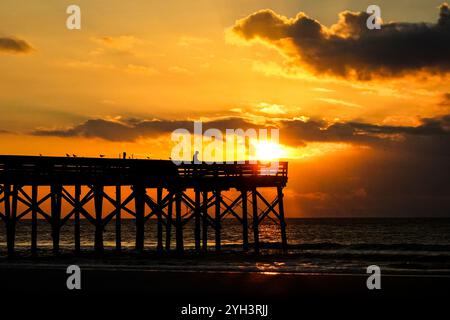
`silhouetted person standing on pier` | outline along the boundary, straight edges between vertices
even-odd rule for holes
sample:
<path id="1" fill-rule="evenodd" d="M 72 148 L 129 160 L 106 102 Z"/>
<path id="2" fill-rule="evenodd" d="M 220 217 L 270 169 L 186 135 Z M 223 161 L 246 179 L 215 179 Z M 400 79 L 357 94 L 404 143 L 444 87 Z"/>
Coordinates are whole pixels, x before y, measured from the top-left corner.
<path id="1" fill-rule="evenodd" d="M 195 151 L 193 158 L 193 164 L 199 164 L 201 163 L 198 157 L 199 153 L 199 151 Z"/>

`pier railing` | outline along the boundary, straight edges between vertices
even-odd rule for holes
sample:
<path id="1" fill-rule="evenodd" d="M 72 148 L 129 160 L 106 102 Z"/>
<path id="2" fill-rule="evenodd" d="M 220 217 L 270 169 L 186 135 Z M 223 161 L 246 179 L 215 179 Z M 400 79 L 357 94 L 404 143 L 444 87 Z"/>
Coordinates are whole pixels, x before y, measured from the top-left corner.
<path id="1" fill-rule="evenodd" d="M 287 178 L 287 162 L 277 162 L 273 164 L 270 162 L 260 162 L 254 163 L 247 162 L 243 163 L 234 163 L 212 164 L 183 164 L 177 167 L 179 176 L 189 178 L 194 178 L 199 176 L 204 177 L 249 177 L 262 176 L 283 177 Z"/>
<path id="2" fill-rule="evenodd" d="M 149 186 L 174 182 L 185 187 L 189 187 L 196 184 L 213 180 L 217 183 L 221 181 L 233 187 L 233 184 L 247 182 L 262 183 L 267 186 L 280 184 L 285 185 L 287 181 L 288 162 L 277 162 L 273 164 L 269 162 L 209 164 L 182 164 L 178 166 L 169 160 L 117 159 L 54 157 L 10 156 L 0 156 L 0 183 L 36 184 L 47 185 L 58 183 L 69 185 L 84 184 L 121 185 L 132 185 L 137 183 Z"/>

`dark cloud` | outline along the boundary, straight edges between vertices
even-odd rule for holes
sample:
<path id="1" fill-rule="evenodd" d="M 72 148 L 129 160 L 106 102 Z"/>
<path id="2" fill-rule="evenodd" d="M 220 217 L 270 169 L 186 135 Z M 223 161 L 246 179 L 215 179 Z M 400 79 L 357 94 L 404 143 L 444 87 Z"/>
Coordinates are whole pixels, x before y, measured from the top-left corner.
<path id="1" fill-rule="evenodd" d="M 248 41 L 258 39 L 275 46 L 291 57 L 300 65 L 309 69 L 318 74 L 330 74 L 342 77 L 355 77 L 361 80 L 368 80 L 375 76 L 391 77 L 400 76 L 410 72 L 425 71 L 435 73 L 448 73 L 450 69 L 450 11 L 447 4 L 443 4 L 440 8 L 440 14 L 437 23 L 406 23 L 394 22 L 383 24 L 381 30 L 369 30 L 366 25 L 368 14 L 364 12 L 359 13 L 346 11 L 339 14 L 339 22 L 329 28 L 300 12 L 295 18 L 291 19 L 281 16 L 270 10 L 261 10 L 237 22 L 232 28 L 233 33 Z"/>
<path id="2" fill-rule="evenodd" d="M 44 136 L 73 137 L 82 136 L 80 137 L 99 138 L 111 141 L 134 141 L 142 137 L 157 137 L 164 134 L 168 134 L 177 129 L 184 128 L 193 133 L 193 122 L 186 120 L 146 120 L 131 118 L 119 121 L 100 119 L 92 119 L 70 128 L 65 129 L 51 130 L 42 129 L 36 130 L 32 133 L 33 135 Z M 247 129 L 255 126 L 249 122 L 240 118 L 228 118 L 203 122 L 203 131 L 213 127 L 224 131 L 226 128 L 238 128 Z"/>
<path id="3" fill-rule="evenodd" d="M 322 120 L 312 119 L 305 121 L 294 119 L 286 119 L 264 125 L 253 123 L 249 120 L 237 117 L 232 117 L 203 121 L 202 125 L 203 131 L 212 128 L 218 129 L 225 133 L 225 129 L 254 129 L 279 127 L 281 142 L 288 145 L 301 146 L 311 142 L 342 142 L 354 144 L 369 145 L 383 147 L 400 146 L 404 148 L 410 144 L 412 148 L 421 145 L 430 149 L 434 146 L 441 146 L 435 150 L 450 153 L 450 115 L 431 118 L 422 118 L 420 126 L 395 126 L 381 125 L 355 121 L 334 123 L 330 124 Z M 188 120 L 149 120 L 132 118 L 118 120 L 96 119 L 88 120 L 71 128 L 52 130 L 40 129 L 35 131 L 31 134 L 41 136 L 78 137 L 99 138 L 111 141 L 134 141 L 143 137 L 158 137 L 165 134 L 169 134 L 176 129 L 183 128 L 193 132 L 193 122 Z"/>
<path id="4" fill-rule="evenodd" d="M 422 118 L 420 126 L 398 126 L 380 125 L 361 122 L 348 122 L 334 123 L 330 125 L 323 121 L 319 120 L 311 120 L 307 121 L 297 120 L 285 120 L 281 122 L 282 126 L 281 129 L 284 134 L 295 139 L 299 142 L 304 141 L 311 141 L 322 142 L 326 141 L 333 142 L 374 142 L 380 140 L 385 140 L 392 136 L 397 135 L 450 136 L 450 115 L 446 115 L 434 118 Z"/>
<path id="5" fill-rule="evenodd" d="M 440 105 L 445 106 L 450 106 L 450 93 L 446 93 L 444 95 L 443 93 L 442 99 L 442 103 L 441 101 Z"/>
<path id="6" fill-rule="evenodd" d="M 300 120 L 286 120 L 281 122 L 280 135 L 282 142 L 286 144 L 299 146 L 305 145 L 309 142 L 341 142 L 359 145 L 369 146 L 380 149 L 387 149 L 405 153 L 412 153 L 432 155 L 441 155 L 450 156 L 450 115 L 446 115 L 434 118 L 422 118 L 420 126 L 396 126 L 380 125 L 361 122 L 348 122 L 334 123 L 330 125 L 323 121 L 317 120 L 310 120 L 305 122 Z"/>
<path id="7" fill-rule="evenodd" d="M 35 130 L 32 134 L 40 136 L 78 137 L 99 138 L 111 141 L 134 141 L 143 136 L 149 136 L 156 133 L 158 135 L 170 132 L 184 124 L 183 122 L 173 121 L 148 120 L 128 119 L 123 121 L 119 121 L 100 119 L 91 119 L 80 124 L 70 128 L 64 129 L 49 130 L 43 129 Z"/>
<path id="8" fill-rule="evenodd" d="M 0 37 L 0 52 L 4 52 L 16 54 L 19 53 L 28 53 L 32 51 L 33 49 L 31 45 L 24 40 L 12 37 Z"/>

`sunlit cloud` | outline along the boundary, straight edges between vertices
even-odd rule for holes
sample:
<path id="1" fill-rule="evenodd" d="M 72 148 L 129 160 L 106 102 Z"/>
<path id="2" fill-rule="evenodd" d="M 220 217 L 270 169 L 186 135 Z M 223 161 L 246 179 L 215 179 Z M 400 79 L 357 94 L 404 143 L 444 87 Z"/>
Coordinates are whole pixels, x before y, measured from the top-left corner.
<path id="1" fill-rule="evenodd" d="M 284 105 L 265 103 L 266 102 L 262 102 L 258 104 L 258 107 L 260 112 L 272 115 L 286 114 L 286 108 Z"/>
<path id="2" fill-rule="evenodd" d="M 128 64 L 125 70 L 129 73 L 136 74 L 145 75 L 149 75 L 151 76 L 159 74 L 159 71 L 154 68 L 147 66 L 144 65 Z"/>
<path id="3" fill-rule="evenodd" d="M 70 60 L 58 63 L 58 64 L 68 68 L 79 69 L 84 69 L 93 71 L 104 70 L 123 72 L 129 74 L 151 76 L 158 75 L 159 71 L 151 66 L 136 64 L 119 65 L 111 63 L 106 63 L 98 62 L 90 60 L 82 61 L 84 60 Z"/>
<path id="4" fill-rule="evenodd" d="M 316 100 L 328 103 L 328 104 L 345 106 L 346 107 L 357 108 L 361 108 L 362 106 L 357 104 L 342 100 L 330 98 L 317 98 Z"/>
<path id="5" fill-rule="evenodd" d="M 212 41 L 211 39 L 199 37 L 187 36 L 183 36 L 178 39 L 177 45 L 183 47 L 189 47 L 202 45 L 211 43 Z"/>
<path id="6" fill-rule="evenodd" d="M 324 93 L 328 93 L 335 92 L 335 90 L 330 89 L 326 88 L 316 87 L 317 88 L 312 88 L 313 91 Z"/>
<path id="7" fill-rule="evenodd" d="M 69 61 L 62 62 L 61 65 L 62 65 L 69 68 L 84 69 L 93 69 L 91 70 L 100 69 L 106 69 L 113 70 L 118 68 L 113 64 L 107 63 L 98 63 L 93 61 L 85 60 L 87 61 L 79 60 L 67 60 Z"/>
<path id="8" fill-rule="evenodd" d="M 104 53 L 108 49 L 117 50 L 115 51 L 130 53 L 134 53 L 137 46 L 144 44 L 144 40 L 138 38 L 134 36 L 128 35 L 123 36 L 112 36 L 92 37 L 91 40 L 101 46 L 95 50 L 90 53 L 95 54 L 99 54 Z"/>
<path id="9" fill-rule="evenodd" d="M 283 146 L 284 154 L 284 158 L 296 160 L 300 160 L 319 157 L 325 156 L 329 156 L 337 152 L 343 152 L 351 148 L 353 146 L 349 143 L 331 142 L 309 142 L 302 146 Z"/>
<path id="10" fill-rule="evenodd" d="M 183 75 L 190 75 L 191 73 L 191 71 L 186 68 L 185 68 L 178 66 L 170 66 L 168 70 L 172 73 Z"/>

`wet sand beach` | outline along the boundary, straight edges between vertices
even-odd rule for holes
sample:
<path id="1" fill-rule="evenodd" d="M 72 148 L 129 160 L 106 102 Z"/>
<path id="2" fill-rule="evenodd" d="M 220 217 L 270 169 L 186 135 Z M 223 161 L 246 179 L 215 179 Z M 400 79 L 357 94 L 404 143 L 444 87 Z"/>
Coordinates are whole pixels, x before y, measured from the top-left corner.
<path id="1" fill-rule="evenodd" d="M 229 296 L 247 298 L 263 298 L 283 299 L 287 297 L 338 297 L 342 295 L 358 298 L 373 297 L 390 299 L 419 298 L 424 294 L 438 296 L 448 293 L 450 286 L 450 276 L 438 275 L 382 275 L 381 281 L 382 285 L 382 290 L 368 290 L 366 284 L 368 274 L 318 274 L 254 272 L 186 271 L 165 271 L 146 270 L 142 268 L 122 270 L 112 266 L 107 268 L 99 267 L 82 267 L 82 288 L 78 293 L 115 292 L 140 292 L 150 295 L 178 297 L 184 296 L 195 297 L 210 297 Z M 15 265 L 0 265 L 0 286 L 3 292 L 14 292 L 71 293 L 66 286 L 67 275 L 64 266 L 38 266 L 34 267 Z"/>

